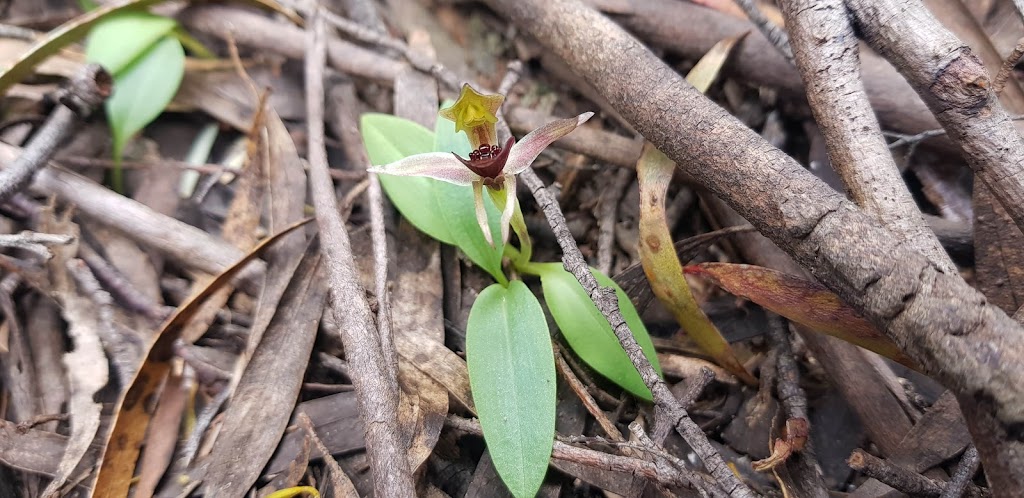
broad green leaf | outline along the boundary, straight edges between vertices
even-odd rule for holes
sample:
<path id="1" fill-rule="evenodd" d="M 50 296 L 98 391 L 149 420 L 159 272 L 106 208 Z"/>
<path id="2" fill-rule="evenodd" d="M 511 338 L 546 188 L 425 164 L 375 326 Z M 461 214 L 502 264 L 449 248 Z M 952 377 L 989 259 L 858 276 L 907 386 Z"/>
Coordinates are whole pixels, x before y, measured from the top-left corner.
<path id="1" fill-rule="evenodd" d="M 86 44 L 86 61 L 100 63 L 108 72 L 116 77 L 126 68 L 135 61 L 175 28 L 176 20 L 165 17 L 137 11 L 123 13 L 105 18 L 94 26 L 90 32 Z"/>
<path id="2" fill-rule="evenodd" d="M 520 281 L 513 281 L 506 287 L 493 283 L 478 296 L 471 310 L 467 326 L 466 349 L 471 388 L 486 443 L 496 470 L 515 497 L 535 497 L 546 473 L 553 443 L 556 401 L 555 369 L 550 337 L 543 310 L 533 293 Z"/>
<path id="3" fill-rule="evenodd" d="M 707 277 L 731 294 L 748 299 L 767 309 L 816 331 L 830 335 L 875 352 L 912 368 L 918 369 L 915 362 L 907 356 L 888 338 L 854 309 L 820 283 L 767 268 L 751 265 L 719 263 L 703 263 L 686 267 L 686 273 Z"/>
<path id="4" fill-rule="evenodd" d="M 174 37 L 164 37 L 115 77 L 114 93 L 106 102 L 107 115 L 113 133 L 115 158 L 119 158 L 124 145 L 128 139 L 155 119 L 171 101 L 178 89 L 184 73 L 185 55 L 180 42 Z"/>
<path id="5" fill-rule="evenodd" d="M 417 123 L 390 115 L 373 113 L 363 114 L 360 120 L 360 129 L 371 163 L 375 165 L 389 164 L 411 155 L 434 151 L 434 137 L 430 131 Z M 436 206 L 433 191 L 435 180 L 418 177 L 400 177 L 382 174 L 377 176 L 390 200 L 404 217 L 421 231 L 442 242 L 452 245 L 456 244 L 455 238 L 451 235 L 440 209 Z"/>
<path id="6" fill-rule="evenodd" d="M 651 393 L 621 346 L 610 325 L 572 274 L 567 272 L 560 263 L 542 263 L 530 265 L 541 277 L 544 298 L 552 315 L 573 351 L 597 372 L 638 397 L 647 400 L 652 400 Z M 661 372 L 655 349 L 647 331 L 636 310 L 623 290 L 613 281 L 598 270 L 591 268 L 592 272 L 600 285 L 615 288 L 620 310 L 635 338 L 655 370 Z"/>
<path id="7" fill-rule="evenodd" d="M 672 314 L 681 327 L 683 333 L 719 364 L 748 385 L 757 385 L 757 380 L 748 372 L 732 350 L 730 344 L 705 314 L 696 301 L 683 274 L 682 265 L 673 248 L 673 243 L 666 216 L 664 200 L 675 169 L 675 163 L 647 142 L 637 163 L 637 174 L 641 194 L 638 249 L 642 265 L 653 292 Z"/>
<path id="8" fill-rule="evenodd" d="M 491 247 L 484 238 L 476 221 L 472 189 L 422 177 L 404 177 L 382 174 L 378 176 L 387 195 L 403 216 L 419 229 L 434 238 L 445 243 L 458 246 L 469 259 L 489 273 L 498 281 L 503 283 L 507 281 L 501 269 L 502 244 Z M 377 165 L 390 163 L 410 155 L 438 150 L 434 134 L 416 123 L 393 116 L 381 114 L 365 114 L 361 119 L 361 131 L 372 163 Z M 493 240 L 500 241 L 499 214 L 490 199 L 485 199 Z M 454 143 L 454 139 L 445 134 L 447 141 Z"/>

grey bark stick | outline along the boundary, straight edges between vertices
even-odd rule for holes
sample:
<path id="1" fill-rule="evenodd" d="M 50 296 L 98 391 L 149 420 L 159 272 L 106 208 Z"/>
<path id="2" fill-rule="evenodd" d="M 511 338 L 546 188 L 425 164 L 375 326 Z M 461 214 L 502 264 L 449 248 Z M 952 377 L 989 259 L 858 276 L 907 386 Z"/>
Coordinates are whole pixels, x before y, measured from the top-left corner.
<path id="1" fill-rule="evenodd" d="M 359 283 L 347 230 L 339 212 L 329 172 L 324 138 L 324 101 L 323 72 L 326 55 L 326 38 L 324 20 L 313 11 L 307 35 L 306 86 L 309 139 L 310 182 L 330 289 L 330 305 L 338 324 L 350 368 L 349 372 L 358 396 L 364 427 L 367 453 L 374 478 L 375 496 L 415 497 L 415 489 L 405 449 L 401 443 L 397 416 L 399 395 L 394 381 L 396 377 L 384 355 L 362 287 Z"/>
<path id="2" fill-rule="evenodd" d="M 92 64 L 83 67 L 58 98 L 60 102 L 24 149 L 19 157 L 0 173 L 0 203 L 30 184 L 35 173 L 45 167 L 63 143 L 86 117 L 99 107 L 112 92 L 112 79 L 100 65 Z"/>
<path id="3" fill-rule="evenodd" d="M 782 7 L 795 51 L 797 66 L 804 80 L 808 99 L 815 118 L 825 138 L 829 159 L 842 178 L 848 194 L 853 201 L 913 247 L 925 254 L 932 263 L 946 273 L 956 273 L 956 267 L 923 219 L 902 178 L 883 137 L 876 117 L 864 89 L 860 66 L 858 42 L 842 0 L 826 0 L 819 2 L 807 0 L 782 1 Z"/>
<path id="4" fill-rule="evenodd" d="M 786 59 L 790 63 L 794 63 L 794 55 L 789 38 L 785 30 L 775 24 L 765 16 L 758 6 L 755 0 L 734 0 L 746 14 L 749 19 Z"/>
<path id="5" fill-rule="evenodd" d="M 754 497 L 753 492 L 735 476 L 700 428 L 689 416 L 648 361 L 620 312 L 617 297 L 613 289 L 599 285 L 575 242 L 556 201 L 533 170 L 529 168 L 519 175 L 534 196 L 549 222 L 563 252 L 563 264 L 566 270 L 575 276 L 596 306 L 607 320 L 630 360 L 637 369 L 646 386 L 651 390 L 655 404 L 662 410 L 658 417 L 665 416 L 701 459 L 705 466 L 723 489 L 733 498 Z"/>
<path id="6" fill-rule="evenodd" d="M 904 75 L 958 146 L 977 177 L 989 188 L 1018 226 L 1024 228 L 1024 138 L 1020 135 L 993 91 L 991 78 L 981 61 L 967 45 L 947 30 L 919 3 L 894 0 L 848 0 L 847 4 L 865 41 L 890 61 Z"/>

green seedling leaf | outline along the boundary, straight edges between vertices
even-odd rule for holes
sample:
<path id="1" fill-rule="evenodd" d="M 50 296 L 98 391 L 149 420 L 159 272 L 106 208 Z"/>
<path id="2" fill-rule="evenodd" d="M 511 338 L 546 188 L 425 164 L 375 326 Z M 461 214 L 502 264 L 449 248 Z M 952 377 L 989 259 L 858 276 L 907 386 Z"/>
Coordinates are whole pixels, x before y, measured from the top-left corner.
<path id="1" fill-rule="evenodd" d="M 86 44 L 86 61 L 101 64 L 108 72 L 116 77 L 132 63 L 144 54 L 167 34 L 173 31 L 177 23 L 172 19 L 143 12 L 134 11 L 109 16 L 96 24 L 90 32 Z"/>
<path id="2" fill-rule="evenodd" d="M 683 274 L 681 264 L 674 249 L 666 217 L 664 200 L 676 166 L 674 162 L 647 142 L 636 167 L 641 194 L 638 249 L 643 267 L 653 292 L 672 314 L 682 328 L 682 332 L 721 366 L 749 385 L 757 385 L 757 380 L 747 371 L 732 350 L 727 340 L 708 318 L 697 303 Z"/>
<path id="3" fill-rule="evenodd" d="M 616 384 L 638 397 L 648 401 L 652 400 L 652 395 L 623 349 L 608 322 L 573 275 L 565 270 L 560 263 L 541 263 L 529 265 L 540 276 L 545 300 L 554 319 L 573 351 L 593 369 Z M 600 285 L 614 288 L 618 297 L 618 303 L 622 314 L 639 345 L 656 371 L 661 371 L 654 347 L 647 330 L 625 292 L 613 281 L 598 270 L 590 268 Z"/>
<path id="4" fill-rule="evenodd" d="M 130 11 L 144 9 L 163 0 L 131 0 L 105 6 L 93 10 L 66 22 L 50 32 L 12 65 L 4 69 L 0 77 L 0 94 L 5 93 L 10 87 L 26 78 L 38 64 L 64 47 L 80 39 L 98 22 L 110 16 Z"/>
<path id="5" fill-rule="evenodd" d="M 423 232 L 442 242 L 459 247 L 473 262 L 488 272 L 498 281 L 503 283 L 507 281 L 501 269 L 502 243 L 493 248 L 486 242 L 476 222 L 472 188 L 454 185 L 432 179 L 419 177 L 402 177 L 383 174 L 378 176 L 388 197 L 405 218 Z M 435 134 L 414 122 L 384 114 L 364 114 L 361 119 L 361 132 L 372 164 L 387 164 L 411 155 L 439 150 L 437 146 L 450 147 L 435 141 Z M 493 238 L 500 242 L 500 214 L 489 199 L 485 199 Z M 443 144 L 458 143 L 445 132 Z"/>
<path id="6" fill-rule="evenodd" d="M 180 42 L 175 37 L 163 37 L 146 52 L 115 76 L 114 93 L 106 103 L 107 116 L 113 133 L 115 159 L 119 159 L 126 141 L 159 116 L 171 101 L 177 91 L 184 74 L 185 54 Z"/>
<path id="7" fill-rule="evenodd" d="M 765 308 L 813 330 L 833 336 L 877 353 L 909 367 L 919 370 L 915 362 L 908 357 L 870 322 L 820 283 L 759 266 L 721 263 L 704 263 L 686 267 L 686 273 L 704 276 L 730 293 L 750 300 Z"/>
<path id="8" fill-rule="evenodd" d="M 12 65 L 3 69 L 0 75 L 0 95 L 4 94 L 11 86 L 25 79 L 40 62 L 53 55 L 66 46 L 82 38 L 97 23 L 111 16 L 126 12 L 143 10 L 166 0 L 126 0 L 97 8 L 66 22 L 50 32 L 36 43 Z M 282 6 L 273 0 L 239 0 L 240 2 L 280 13 L 296 24 L 302 25 L 302 20 L 293 10 Z"/>
<path id="9" fill-rule="evenodd" d="M 535 296 L 522 281 L 511 281 L 507 288 L 495 283 L 484 290 L 474 302 L 467 324 L 466 351 L 472 392 L 485 440 L 496 470 L 515 497 L 534 497 L 539 489 L 547 470 L 553 442 L 556 404 L 555 369 L 550 337 L 543 311 Z"/>

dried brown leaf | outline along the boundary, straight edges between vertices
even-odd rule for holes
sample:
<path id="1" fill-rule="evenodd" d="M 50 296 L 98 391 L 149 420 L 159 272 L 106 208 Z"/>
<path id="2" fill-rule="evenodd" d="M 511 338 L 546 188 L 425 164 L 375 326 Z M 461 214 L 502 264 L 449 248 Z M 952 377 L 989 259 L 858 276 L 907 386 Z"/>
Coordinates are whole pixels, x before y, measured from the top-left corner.
<path id="1" fill-rule="evenodd" d="M 875 352 L 914 369 L 917 365 L 874 326 L 832 292 L 819 283 L 766 268 L 751 265 L 720 263 L 703 263 L 686 267 L 686 273 L 705 276 L 730 293 L 750 300 L 776 313 L 819 332 L 833 336 Z"/>
<path id="2" fill-rule="evenodd" d="M 307 219 L 296 223 L 264 240 L 240 260 L 220 274 L 211 284 L 189 299 L 167 320 L 158 333 L 134 379 L 119 401 L 115 416 L 93 492 L 95 496 L 126 496 L 129 490 L 140 448 L 150 422 L 150 414 L 147 403 L 157 392 L 170 369 L 173 356 L 173 344 L 199 307 L 212 294 L 225 285 L 252 261 L 259 256 L 277 241 L 311 221 Z"/>

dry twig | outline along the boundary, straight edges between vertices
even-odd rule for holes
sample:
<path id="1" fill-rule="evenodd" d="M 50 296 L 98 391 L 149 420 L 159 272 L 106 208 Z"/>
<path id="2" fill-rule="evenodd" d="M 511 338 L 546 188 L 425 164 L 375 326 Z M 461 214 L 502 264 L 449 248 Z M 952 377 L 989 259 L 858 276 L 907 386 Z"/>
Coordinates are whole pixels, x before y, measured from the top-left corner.
<path id="1" fill-rule="evenodd" d="M 359 283 L 346 227 L 339 214 L 329 174 L 324 138 L 324 64 L 326 53 L 325 23 L 316 11 L 310 18 L 307 38 L 306 77 L 307 111 L 309 127 L 309 142 L 310 182 L 323 251 L 327 264 L 331 308 L 338 323 L 350 367 L 349 371 L 358 396 L 365 429 L 366 446 L 374 477 L 375 495 L 380 496 L 414 496 L 415 490 L 405 450 L 400 443 L 397 417 L 398 399 L 397 373 L 393 372 L 381 349 L 381 344 L 362 287 Z"/>
<path id="2" fill-rule="evenodd" d="M 758 6 L 755 0 L 734 0 L 742 9 L 752 23 L 756 25 L 761 32 L 790 63 L 794 63 L 794 54 L 790 44 L 789 38 L 785 30 L 776 25 L 764 15 Z"/>
<path id="3" fill-rule="evenodd" d="M 99 107 L 112 92 L 112 77 L 100 66 L 95 64 L 85 65 L 58 98 L 60 103 L 15 161 L 0 174 L 0 201 L 4 201 L 17 192 L 25 188 L 31 181 L 34 174 L 45 166 L 65 140 L 76 128 L 81 121 Z"/>
<path id="4" fill-rule="evenodd" d="M 797 0 L 782 2 L 783 9 L 796 51 L 796 62 L 807 87 L 807 95 L 815 118 L 825 136 L 828 155 L 834 168 L 840 175 L 851 199 L 896 234 L 927 256 L 930 261 L 943 272 L 956 273 L 956 267 L 944 250 L 934 234 L 923 221 L 921 213 L 906 186 L 881 133 L 879 125 L 864 88 L 861 75 L 858 42 L 842 0 L 827 0 L 820 2 Z"/>
<path id="5" fill-rule="evenodd" d="M 912 495 L 939 497 L 943 491 L 944 483 L 929 478 L 878 458 L 857 448 L 850 456 L 848 460 L 850 467 L 884 483 L 899 491 Z M 986 497 L 992 495 L 988 490 L 972 485 L 966 488 L 965 496 L 972 498 Z"/>

